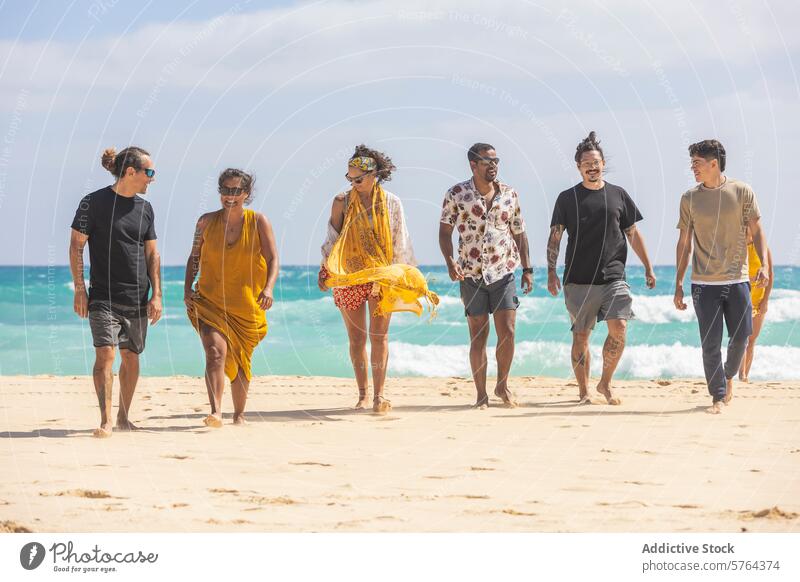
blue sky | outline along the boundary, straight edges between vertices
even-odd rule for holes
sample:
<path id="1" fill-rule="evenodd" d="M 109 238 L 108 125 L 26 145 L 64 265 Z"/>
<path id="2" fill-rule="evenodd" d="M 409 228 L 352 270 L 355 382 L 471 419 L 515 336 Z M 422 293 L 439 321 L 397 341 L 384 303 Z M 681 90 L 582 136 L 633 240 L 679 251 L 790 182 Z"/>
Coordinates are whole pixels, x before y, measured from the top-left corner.
<path id="1" fill-rule="evenodd" d="M 552 203 L 558 193 L 579 180 L 571 159 L 576 144 L 592 129 L 601 137 L 608 160 L 608 181 L 625 186 L 646 216 L 640 225 L 656 263 L 673 263 L 679 195 L 690 186 L 686 144 L 715 136 L 728 148 L 729 175 L 750 182 L 758 195 L 769 239 L 778 264 L 800 264 L 800 242 L 793 175 L 800 132 L 798 66 L 800 38 L 797 9 L 792 2 L 572 2 L 348 2 L 340 0 L 308 2 L 168 2 L 76 1 L 0 2 L 0 206 L 5 222 L 0 264 L 65 264 L 69 224 L 81 195 L 108 184 L 110 177 L 99 165 L 99 153 L 107 146 L 141 145 L 152 153 L 159 174 L 148 195 L 154 207 L 164 263 L 184 263 L 197 215 L 216 207 L 215 179 L 228 165 L 254 171 L 259 179 L 254 207 L 272 219 L 284 263 L 316 263 L 332 196 L 344 188 L 345 162 L 354 145 L 364 142 L 390 153 L 399 169 L 387 187 L 403 199 L 418 258 L 423 263 L 441 263 L 436 236 L 441 199 L 448 186 L 469 176 L 464 150 L 475 141 L 493 142 L 502 158 L 501 178 L 519 189 L 535 262 L 542 265 Z"/>

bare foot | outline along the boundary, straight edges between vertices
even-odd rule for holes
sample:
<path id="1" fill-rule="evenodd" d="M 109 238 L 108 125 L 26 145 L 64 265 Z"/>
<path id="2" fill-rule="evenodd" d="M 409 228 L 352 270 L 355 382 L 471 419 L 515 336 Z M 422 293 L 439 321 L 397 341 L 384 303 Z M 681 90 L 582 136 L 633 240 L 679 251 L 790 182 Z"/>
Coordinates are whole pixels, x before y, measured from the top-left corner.
<path id="1" fill-rule="evenodd" d="M 507 388 L 505 389 L 495 388 L 494 394 L 502 400 L 507 407 L 512 408 L 516 408 L 518 405 L 516 401 L 514 400 L 513 395 Z"/>
<path id="2" fill-rule="evenodd" d="M 734 380 L 731 378 L 726 380 L 726 393 L 722 401 L 727 405 L 730 403 L 733 397 L 733 386 Z"/>
<path id="3" fill-rule="evenodd" d="M 122 419 L 118 417 L 116 424 L 116 430 L 128 432 L 126 431 L 134 431 L 138 430 L 138 427 L 132 423 L 128 418 Z"/>
<path id="4" fill-rule="evenodd" d="M 368 398 L 366 394 L 359 392 L 359 400 L 355 406 L 355 410 L 365 410 L 368 406 Z"/>
<path id="5" fill-rule="evenodd" d="M 221 415 L 219 416 L 212 414 L 206 417 L 202 422 L 207 426 L 213 428 L 221 428 L 223 424 L 222 422 Z"/>
<path id="6" fill-rule="evenodd" d="M 489 408 L 489 399 L 487 394 L 483 396 L 478 398 L 473 406 L 473 408 L 481 410 L 485 410 Z"/>
<path id="7" fill-rule="evenodd" d="M 579 398 L 578 405 L 588 405 L 593 404 L 593 401 L 591 396 L 587 393 L 580 395 Z"/>
<path id="8" fill-rule="evenodd" d="M 610 386 L 605 386 L 598 384 L 596 391 L 600 394 L 605 397 L 607 404 L 612 405 L 621 405 L 621 399 L 615 396 L 612 391 Z"/>
<path id="9" fill-rule="evenodd" d="M 108 438 L 112 436 L 112 426 L 110 422 L 102 425 L 98 428 L 93 431 L 93 437 L 98 438 Z"/>
<path id="10" fill-rule="evenodd" d="M 233 425 L 242 426 L 248 424 L 244 416 L 244 412 L 240 414 L 234 414 L 233 421 Z"/>
<path id="11" fill-rule="evenodd" d="M 373 400 L 373 412 L 379 414 L 386 414 L 390 411 L 392 407 L 390 401 L 381 396 L 376 396 Z"/>
<path id="12" fill-rule="evenodd" d="M 706 409 L 706 412 L 710 414 L 721 414 L 722 412 L 722 403 L 721 401 L 717 401 L 712 404 L 712 406 Z"/>

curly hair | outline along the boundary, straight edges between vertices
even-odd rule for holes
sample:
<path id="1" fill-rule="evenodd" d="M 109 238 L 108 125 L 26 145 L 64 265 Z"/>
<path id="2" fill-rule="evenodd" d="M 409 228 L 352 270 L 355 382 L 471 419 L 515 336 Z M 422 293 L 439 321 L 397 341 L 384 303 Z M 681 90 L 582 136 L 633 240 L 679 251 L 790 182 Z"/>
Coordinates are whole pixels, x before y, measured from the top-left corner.
<path id="1" fill-rule="evenodd" d="M 726 163 L 726 152 L 724 147 L 717 139 L 711 139 L 691 144 L 688 148 L 690 156 L 698 156 L 703 158 L 708 161 L 717 159 L 720 171 L 725 171 Z"/>
<path id="2" fill-rule="evenodd" d="M 239 169 L 231 168 L 227 168 L 219 175 L 218 182 L 218 187 L 222 188 L 225 181 L 229 179 L 240 179 L 240 188 L 247 193 L 247 197 L 244 201 L 244 205 L 249 205 L 253 199 L 253 195 L 256 180 L 255 175 L 249 174 Z"/>
<path id="3" fill-rule="evenodd" d="M 361 157 L 369 157 L 375 159 L 377 167 L 376 171 L 376 178 L 379 183 L 391 180 L 391 173 L 397 169 L 390 157 L 383 153 L 369 148 L 363 144 L 356 146 L 353 154 L 350 159 Z"/>
<path id="4" fill-rule="evenodd" d="M 136 170 L 141 170 L 143 166 L 143 158 L 150 155 L 147 151 L 139 147 L 134 146 L 130 146 L 117 153 L 114 147 L 105 149 L 101 157 L 101 165 L 115 177 L 119 179 L 123 177 L 127 168 L 132 167 Z"/>
<path id="5" fill-rule="evenodd" d="M 580 163 L 582 154 L 586 152 L 595 151 L 599 153 L 602 160 L 605 161 L 603 150 L 600 146 L 600 142 L 597 138 L 595 131 L 591 131 L 587 137 L 578 144 L 574 158 L 577 163 Z"/>

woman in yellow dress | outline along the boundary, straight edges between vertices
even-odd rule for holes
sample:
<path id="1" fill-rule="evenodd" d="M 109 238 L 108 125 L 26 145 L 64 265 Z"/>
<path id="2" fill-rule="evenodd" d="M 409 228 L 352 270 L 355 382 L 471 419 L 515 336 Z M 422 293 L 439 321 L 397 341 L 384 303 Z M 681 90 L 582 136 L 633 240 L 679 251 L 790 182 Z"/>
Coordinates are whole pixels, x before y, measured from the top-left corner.
<path id="1" fill-rule="evenodd" d="M 207 427 L 222 427 L 221 407 L 226 375 L 230 381 L 234 409 L 233 424 L 245 424 L 244 412 L 251 376 L 251 356 L 256 346 L 267 334 L 266 312 L 273 305 L 273 291 L 279 268 L 275 238 L 270 223 L 264 215 L 243 207 L 251 202 L 254 183 L 252 176 L 238 169 L 226 169 L 220 176 L 218 182 L 222 209 L 202 215 L 198 220 L 191 251 L 186 268 L 184 299 L 190 321 L 198 332 L 206 355 L 205 380 L 212 412 L 203 420 Z M 199 270 L 197 288 L 192 288 Z"/>
<path id="2" fill-rule="evenodd" d="M 755 275 L 761 267 L 761 262 L 755 250 L 752 237 L 748 230 L 747 239 L 748 261 L 749 274 L 751 285 L 751 300 L 753 308 L 753 330 L 749 338 L 748 345 L 739 370 L 739 379 L 744 382 L 749 382 L 749 374 L 754 355 L 754 347 L 763 325 L 768 308 L 768 301 L 774 282 L 773 262 L 771 251 L 767 249 L 769 265 L 769 281 L 765 287 L 756 287 L 755 282 Z"/>
<path id="3" fill-rule="evenodd" d="M 391 403 L 383 396 L 388 360 L 388 331 L 392 312 L 410 311 L 420 315 L 422 311 L 421 299 L 425 299 L 433 311 L 438 301 L 436 294 L 428 290 L 427 282 L 421 272 L 417 269 L 400 199 L 392 193 L 384 190 L 381 184 L 389 180 L 395 168 L 390 158 L 381 152 L 359 145 L 348 163 L 346 178 L 351 184 L 350 190 L 334 196 L 326 240 L 322 247 L 322 262 L 318 278 L 318 286 L 323 293 L 332 287 L 335 305 L 341 312 L 349 340 L 349 351 L 359 392 L 356 409 L 366 409 L 368 404 L 367 338 L 371 346 L 369 365 L 372 370 L 374 396 L 372 410 L 383 415 L 391 409 Z"/>

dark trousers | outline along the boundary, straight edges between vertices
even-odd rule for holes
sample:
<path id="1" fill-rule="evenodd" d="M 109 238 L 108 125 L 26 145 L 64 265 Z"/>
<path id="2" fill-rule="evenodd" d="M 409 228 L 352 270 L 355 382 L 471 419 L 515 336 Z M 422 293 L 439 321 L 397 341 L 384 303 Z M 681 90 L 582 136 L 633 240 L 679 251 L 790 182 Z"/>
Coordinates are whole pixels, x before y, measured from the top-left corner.
<path id="1" fill-rule="evenodd" d="M 692 298 L 699 325 L 701 338 L 704 370 L 709 392 L 715 402 L 722 400 L 726 392 L 726 379 L 733 378 L 738 371 L 748 343 L 748 338 L 752 332 L 752 307 L 749 282 L 724 285 L 712 285 L 692 284 Z M 723 318 L 729 337 L 726 360 L 723 367 L 721 349 L 723 329 Z"/>

